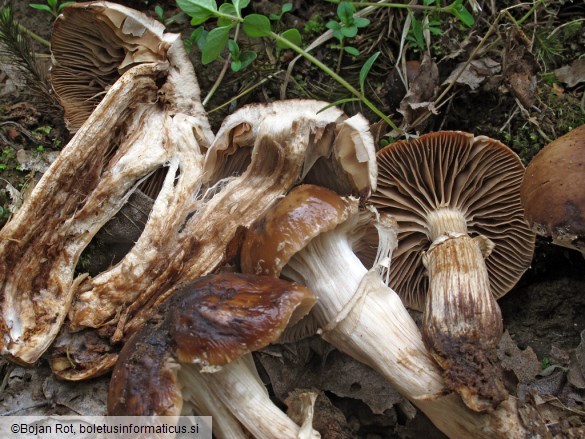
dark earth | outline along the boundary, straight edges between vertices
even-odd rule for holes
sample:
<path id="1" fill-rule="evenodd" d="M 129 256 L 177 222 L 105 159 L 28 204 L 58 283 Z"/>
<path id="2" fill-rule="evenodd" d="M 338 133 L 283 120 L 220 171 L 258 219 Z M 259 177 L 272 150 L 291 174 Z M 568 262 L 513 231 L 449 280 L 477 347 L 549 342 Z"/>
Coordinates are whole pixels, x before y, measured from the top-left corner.
<path id="1" fill-rule="evenodd" d="M 370 17 L 372 21 L 351 43 L 363 53 L 356 58 L 344 54 L 340 63 L 340 75 L 356 85 L 360 66 L 377 49 L 382 53 L 367 79 L 366 93 L 383 112 L 411 133 L 453 129 L 491 136 L 509 145 L 527 165 L 535 153 L 552 140 L 585 122 L 585 72 L 575 67 L 568 77 L 557 70 L 576 66 L 576 61 L 585 57 L 585 6 L 580 1 L 480 1 L 463 3 L 479 5 L 473 28 L 465 27 L 452 16 L 444 14 L 431 18 L 436 21 L 430 48 L 418 47 L 414 38 L 402 38 L 407 13 L 400 9 L 380 8 Z M 508 390 L 520 398 L 533 398 L 555 438 L 585 438 L 585 258 L 576 251 L 551 245 L 547 238 L 538 238 L 533 263 L 514 289 L 499 301 L 503 313 L 505 333 L 498 350 Z M 320 388 L 315 426 L 325 438 L 438 438 L 443 436 L 426 419 L 369 370 L 315 338 L 295 345 L 269 348 L 256 355 L 257 365 L 274 398 L 282 406 L 295 387 Z M 6 184 L 25 194 L 39 177 L 40 166 L 22 167 L 32 156 L 37 164 L 50 161 L 68 140 L 61 113 L 37 95 L 26 92 L 7 60 L 0 57 L 0 187 L 0 226 L 8 220 L 11 197 Z M 78 413 L 95 415 L 104 411 L 107 377 L 80 384 L 59 383 L 52 377 L 45 361 L 32 370 L 14 366 L 0 359 L 0 414 Z M 272 49 L 245 40 L 240 43 L 258 51 L 258 60 L 244 72 L 228 71 L 221 85 L 206 106 L 215 130 L 225 115 L 246 103 L 279 99 L 286 69 L 295 55 L 284 50 L 275 57 Z M 302 59 L 296 63 L 284 97 L 318 98 L 330 101 L 349 96 L 343 87 Z M 325 22 L 336 17 L 334 4 L 294 0 L 292 12 L 283 15 L 281 26 L 299 28 L 307 45 L 326 31 Z M 31 9 L 26 1 L 13 1 L 15 20 L 45 39 L 49 39 L 53 17 L 46 12 Z M 191 53 L 203 94 L 209 91 L 223 66 L 219 60 L 203 67 L 197 48 Z M 415 61 L 410 100 L 403 100 L 406 93 L 394 70 L 402 41 L 406 60 Z M 167 20 L 180 12 L 173 1 L 133 1 L 119 2 L 155 16 L 155 6 L 161 6 Z M 328 40 L 313 50 L 314 55 L 332 67 L 340 61 L 336 40 Z M 449 88 L 451 74 L 459 64 L 466 61 L 478 47 L 474 73 Z M 263 14 L 278 13 L 281 2 L 263 0 L 253 2 L 249 9 Z M 409 103 L 428 103 L 447 91 L 436 105 L 435 113 L 420 121 L 426 106 L 414 108 Z M 343 107 L 349 115 L 361 110 L 373 123 L 379 119 L 371 111 L 352 102 Z M 185 19 L 169 25 L 170 29 L 188 38 L 192 30 Z M 48 67 L 47 48 L 34 42 L 41 66 Z M 253 85 L 253 90 L 232 103 L 222 104 Z M 391 141 L 380 136 L 380 145 Z"/>

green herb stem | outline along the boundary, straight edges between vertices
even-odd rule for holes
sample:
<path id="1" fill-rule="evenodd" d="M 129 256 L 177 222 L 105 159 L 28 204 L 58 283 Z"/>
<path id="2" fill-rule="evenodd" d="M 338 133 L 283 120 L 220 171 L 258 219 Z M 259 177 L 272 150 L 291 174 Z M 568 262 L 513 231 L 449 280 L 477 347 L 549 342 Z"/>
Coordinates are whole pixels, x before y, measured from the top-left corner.
<path id="1" fill-rule="evenodd" d="M 270 35 L 273 39 L 282 43 L 304 57 L 325 73 L 331 77 L 355 96 L 390 126 L 393 130 L 400 131 L 398 127 L 380 110 L 368 99 L 359 91 L 348 82 L 327 66 L 312 55 L 293 43 L 277 34 L 271 31 Z"/>

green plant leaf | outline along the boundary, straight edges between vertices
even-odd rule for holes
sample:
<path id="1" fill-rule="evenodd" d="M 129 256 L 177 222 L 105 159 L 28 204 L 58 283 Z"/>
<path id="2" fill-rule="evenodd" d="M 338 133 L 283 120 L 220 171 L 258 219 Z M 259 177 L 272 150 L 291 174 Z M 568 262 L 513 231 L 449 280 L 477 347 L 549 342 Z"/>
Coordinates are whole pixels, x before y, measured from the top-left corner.
<path id="1" fill-rule="evenodd" d="M 248 36 L 253 37 L 262 37 L 269 36 L 271 32 L 270 20 L 265 16 L 257 14 L 252 14 L 245 17 L 243 23 L 243 30 Z"/>
<path id="2" fill-rule="evenodd" d="M 302 44 L 302 37 L 300 33 L 297 29 L 293 28 L 285 31 L 280 36 L 289 41 L 295 45 L 300 47 Z M 277 41 L 276 45 L 278 49 L 290 48 L 291 47 L 285 43 L 287 42 Z"/>
<path id="3" fill-rule="evenodd" d="M 59 5 L 59 6 L 57 10 L 60 12 L 66 7 L 68 6 L 77 3 L 74 1 L 68 1 Z"/>
<path id="4" fill-rule="evenodd" d="M 282 15 L 289 12 L 293 9 L 293 4 L 291 3 L 286 3 L 282 5 L 281 10 L 281 15 Z"/>
<path id="5" fill-rule="evenodd" d="M 410 30 L 415 42 L 417 46 L 420 50 L 424 50 L 425 45 L 424 40 L 423 30 L 423 26 L 421 22 L 413 16 L 411 23 L 411 28 Z"/>
<path id="6" fill-rule="evenodd" d="M 236 10 L 240 11 L 244 8 L 248 6 L 250 2 L 250 0 L 233 0 L 233 5 Z"/>
<path id="7" fill-rule="evenodd" d="M 381 52 L 378 51 L 368 58 L 369 59 L 365 62 L 360 70 L 359 77 L 359 82 L 361 93 L 364 94 L 365 81 L 372 67 L 379 56 Z"/>
<path id="8" fill-rule="evenodd" d="M 366 18 L 362 17 L 355 17 L 354 19 L 354 23 L 353 23 L 357 28 L 361 28 L 366 27 L 370 24 L 370 20 Z"/>
<path id="9" fill-rule="evenodd" d="M 217 59 L 221 54 L 227 43 L 231 27 L 227 26 L 222 27 L 218 27 L 210 31 L 207 36 L 205 44 L 202 48 L 202 63 L 205 65 L 210 63 Z"/>
<path id="10" fill-rule="evenodd" d="M 351 3 L 347 2 L 340 2 L 337 9 L 337 14 L 341 21 L 346 25 L 352 25 L 354 18 L 353 16 L 356 11 L 355 7 Z"/>
<path id="11" fill-rule="evenodd" d="M 240 50 L 238 45 L 236 41 L 229 39 L 227 43 L 228 50 L 230 53 L 233 59 L 238 59 L 239 61 L 240 55 Z"/>
<path id="12" fill-rule="evenodd" d="M 354 26 L 351 26 L 347 27 L 345 26 L 340 29 L 341 34 L 348 38 L 352 38 L 356 36 L 358 31 L 358 28 Z"/>
<path id="13" fill-rule="evenodd" d="M 156 15 L 159 20 L 163 20 L 164 18 L 164 10 L 160 5 L 156 5 L 154 10 Z"/>
<path id="14" fill-rule="evenodd" d="M 242 62 L 238 59 L 232 59 L 230 66 L 232 71 L 235 72 L 242 70 Z"/>
<path id="15" fill-rule="evenodd" d="M 47 0 L 47 3 L 49 7 L 53 10 L 56 8 L 58 0 Z"/>
<path id="16" fill-rule="evenodd" d="M 359 50 L 354 47 L 350 46 L 344 46 L 343 50 L 349 54 L 353 56 L 359 56 L 360 53 Z"/>
<path id="17" fill-rule="evenodd" d="M 450 6 L 450 12 L 458 18 L 462 23 L 468 27 L 472 27 L 475 22 L 473 17 L 471 13 L 467 10 L 463 4 L 462 0 L 457 0 Z"/>
<path id="18" fill-rule="evenodd" d="M 341 25 L 336 21 L 330 20 L 330 21 L 326 23 L 326 27 L 329 29 L 333 30 L 337 30 L 341 29 Z"/>
<path id="19" fill-rule="evenodd" d="M 242 51 L 240 54 L 241 69 L 243 70 L 244 69 L 252 63 L 257 57 L 257 53 L 253 51 Z"/>
<path id="20" fill-rule="evenodd" d="M 238 16 L 236 9 L 233 4 L 229 3 L 225 3 L 219 6 L 219 12 L 226 15 L 236 17 Z M 236 21 L 226 17 L 218 16 L 217 26 L 234 26 Z"/>
<path id="21" fill-rule="evenodd" d="M 195 26 L 204 22 L 209 18 L 215 15 L 218 10 L 216 1 L 212 0 L 176 0 L 176 3 L 183 12 L 192 17 L 191 24 Z"/>
<path id="22" fill-rule="evenodd" d="M 29 6 L 35 9 L 40 10 L 46 11 L 50 13 L 53 13 L 52 9 L 47 5 L 39 4 L 29 4 Z"/>

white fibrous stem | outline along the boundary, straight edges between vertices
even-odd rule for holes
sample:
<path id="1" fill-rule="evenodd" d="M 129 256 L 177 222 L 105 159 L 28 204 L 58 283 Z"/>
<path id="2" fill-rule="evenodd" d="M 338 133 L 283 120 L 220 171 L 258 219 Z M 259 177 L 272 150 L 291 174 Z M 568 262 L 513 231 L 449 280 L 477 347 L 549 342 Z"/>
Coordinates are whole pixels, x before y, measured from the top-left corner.
<path id="1" fill-rule="evenodd" d="M 191 408 L 195 414 L 202 416 L 211 416 L 213 424 L 212 429 L 214 436 L 219 439 L 248 439 L 248 436 L 240 423 L 227 408 L 213 393 L 209 387 L 206 380 L 199 370 L 199 366 L 193 365 L 183 365 L 178 373 L 179 378 L 179 382 L 183 383 L 182 393 L 184 402 L 182 415 L 189 416 Z"/>
<path id="2" fill-rule="evenodd" d="M 419 330 L 395 292 L 384 284 L 376 271 L 368 271 L 355 254 L 345 226 L 341 225 L 335 230 L 321 234 L 311 241 L 307 247 L 295 255 L 283 269 L 282 274 L 310 288 L 319 298 L 312 312 L 323 331 L 323 337 L 334 346 L 378 371 L 404 395 L 411 398 L 424 398 L 438 395 L 443 391 L 444 385 L 436 366 L 426 352 Z"/>
<path id="3" fill-rule="evenodd" d="M 450 393 L 446 387 L 440 370 L 429 354 L 423 343 L 420 331 L 395 292 L 384 283 L 375 269 L 368 271 L 352 250 L 353 238 L 348 236 L 351 222 L 346 222 L 335 229 L 317 236 L 310 244 L 294 256 L 284 268 L 281 274 L 309 287 L 319 299 L 312 311 L 322 329 L 322 336 L 335 347 L 376 370 L 402 394 L 426 414 L 441 431 L 451 438 L 521 438 L 529 434 L 520 419 L 514 400 L 510 399 L 491 412 L 486 414 L 471 412 L 458 396 Z M 386 239 L 396 239 L 396 235 L 392 233 L 378 233 Z M 385 242 L 379 246 L 390 250 L 396 247 Z M 391 260 L 389 255 L 378 255 L 378 260 Z"/>
<path id="4" fill-rule="evenodd" d="M 271 401 L 265 387 L 258 377 L 251 359 L 245 356 L 210 372 L 203 372 L 199 365 L 182 365 L 181 373 L 189 375 L 192 381 L 198 379 L 205 381 L 207 387 L 213 394 L 242 425 L 257 439 L 272 439 L 276 438 L 289 439 L 296 439 L 300 437 L 301 427 L 295 423 Z M 320 438 L 320 434 L 311 428 L 311 435 L 305 437 L 314 439 Z M 237 436 L 221 436 L 230 439 Z M 215 428 L 214 423 L 214 434 L 218 433 Z M 217 422 L 224 422 L 219 418 Z M 199 374 L 197 378 L 192 377 Z"/>
<path id="5" fill-rule="evenodd" d="M 496 349 L 503 330 L 501 312 L 491 291 L 484 256 L 491 251 L 492 242 L 481 236 L 470 238 L 461 213 L 444 208 L 428 216 L 431 227 L 433 243 L 423 257 L 429 275 L 429 287 L 423 319 L 423 334 L 424 340 L 432 355 L 444 371 L 443 376 L 448 387 L 460 394 L 465 402 L 473 411 L 484 411 L 495 407 L 508 397 L 495 366 L 497 360 Z"/>

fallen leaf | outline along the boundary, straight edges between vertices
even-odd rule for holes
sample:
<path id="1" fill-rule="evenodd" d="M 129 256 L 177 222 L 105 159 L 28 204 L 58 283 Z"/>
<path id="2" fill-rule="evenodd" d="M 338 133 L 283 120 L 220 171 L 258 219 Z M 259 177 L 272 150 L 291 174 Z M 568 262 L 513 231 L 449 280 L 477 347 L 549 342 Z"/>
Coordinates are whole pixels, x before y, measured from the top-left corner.
<path id="1" fill-rule="evenodd" d="M 560 82 L 565 83 L 569 87 L 573 87 L 582 82 L 585 82 L 585 59 L 575 59 L 570 65 L 566 65 L 555 70 L 554 72 L 557 78 Z"/>
<path id="2" fill-rule="evenodd" d="M 501 338 L 498 349 L 498 357 L 504 370 L 513 371 L 520 384 L 525 384 L 531 382 L 541 370 L 541 365 L 535 353 L 530 346 L 523 350 L 521 350 L 511 337 L 507 330 Z"/>
<path id="3" fill-rule="evenodd" d="M 581 341 L 571 356 L 567 378 L 570 384 L 579 389 L 585 389 L 585 330 L 581 334 Z"/>
<path id="4" fill-rule="evenodd" d="M 399 111 L 404 117 L 405 123 L 411 128 L 418 131 L 422 131 L 427 125 L 426 121 L 418 122 L 416 120 L 427 112 L 436 114 L 436 110 L 434 107 L 433 102 L 438 90 L 439 72 L 437 65 L 428 55 L 425 55 L 420 65 L 420 72 L 410 84 L 408 91 L 400 103 Z"/>
<path id="5" fill-rule="evenodd" d="M 503 74 L 512 93 L 525 108 L 530 108 L 536 100 L 537 79 L 536 75 L 541 69 L 535 57 L 531 52 L 532 47 L 529 39 L 519 29 L 513 28 L 504 36 L 506 43 L 503 59 Z"/>
<path id="6" fill-rule="evenodd" d="M 501 64 L 490 58 L 488 57 L 472 61 L 468 64 L 464 62 L 457 65 L 446 80 L 441 85 L 447 85 L 454 81 L 456 84 L 463 85 L 467 85 L 472 90 L 476 90 L 486 79 L 491 77 L 501 71 Z"/>
<path id="7" fill-rule="evenodd" d="M 293 344 L 275 345 L 259 352 L 257 357 L 268 374 L 277 398 L 284 400 L 291 391 L 300 388 L 318 388 L 324 391 L 331 392 L 340 397 L 346 397 L 360 400 L 369 406 L 373 413 L 380 414 L 404 399 L 375 371 L 350 357 L 336 350 L 330 350 L 324 347 L 329 345 L 316 336 Z M 319 352 L 325 353 L 320 356 Z"/>

